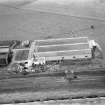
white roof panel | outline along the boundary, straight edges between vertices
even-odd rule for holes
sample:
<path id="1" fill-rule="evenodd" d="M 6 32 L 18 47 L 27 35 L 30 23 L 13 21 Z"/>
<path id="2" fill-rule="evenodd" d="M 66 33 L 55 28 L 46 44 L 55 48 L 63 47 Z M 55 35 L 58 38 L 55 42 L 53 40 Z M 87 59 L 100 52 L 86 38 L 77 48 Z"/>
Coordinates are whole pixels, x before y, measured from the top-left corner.
<path id="1" fill-rule="evenodd" d="M 56 51 L 61 51 L 68 50 L 66 51 L 71 50 L 76 50 L 89 49 L 89 44 L 87 43 L 79 43 L 77 44 L 65 44 L 57 45 L 51 46 L 53 45 L 49 46 L 41 46 L 37 47 L 37 52 L 48 52 L 53 51 L 51 52 Z"/>
<path id="2" fill-rule="evenodd" d="M 88 42 L 88 38 L 86 37 L 79 37 L 75 38 L 58 38 L 54 39 L 40 40 L 36 40 L 36 44 L 34 45 L 39 46 L 52 45 L 64 44 L 68 44 L 81 43 L 87 43 Z"/>
<path id="3" fill-rule="evenodd" d="M 50 52 L 41 52 L 35 54 L 39 57 L 50 57 L 63 56 L 61 57 L 65 56 L 69 56 L 82 55 L 91 54 L 91 50 L 89 49 L 85 49 L 81 50 L 74 50 L 70 51 L 72 50 L 66 51 L 68 50 L 64 51 L 60 51 Z"/>
<path id="4" fill-rule="evenodd" d="M 9 52 L 9 48 L 0 48 L 0 53 L 8 53 Z"/>

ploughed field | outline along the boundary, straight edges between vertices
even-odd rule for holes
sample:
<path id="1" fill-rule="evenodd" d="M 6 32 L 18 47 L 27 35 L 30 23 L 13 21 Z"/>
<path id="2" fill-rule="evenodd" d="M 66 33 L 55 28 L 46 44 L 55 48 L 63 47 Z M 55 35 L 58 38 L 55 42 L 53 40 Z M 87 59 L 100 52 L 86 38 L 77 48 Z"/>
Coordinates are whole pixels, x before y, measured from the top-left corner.
<path id="1" fill-rule="evenodd" d="M 71 80 L 73 81 L 66 80 L 64 74 L 61 75 L 61 74 L 53 76 L 50 74 L 45 76 L 43 75 L 39 75 L 39 76 L 32 73 L 29 78 L 29 74 L 27 75 L 23 75 L 23 76 L 18 74 L 18 76 L 16 75 L 15 74 L 13 78 L 7 78 L 11 76 L 6 76 L 8 77 L 4 79 L 0 79 L 0 103 L 17 102 L 25 102 L 32 101 L 49 100 L 54 100 L 74 98 L 80 98 L 93 97 L 97 97 L 101 96 L 104 97 L 105 95 L 104 89 L 105 85 L 105 69 L 99 70 L 101 71 L 95 72 L 97 71 L 90 72 L 93 70 L 89 71 L 85 71 L 80 73 L 77 73 L 78 78 L 76 79 Z M 12 73 L 11 75 L 13 75 Z M 2 78 L 2 75 L 1 76 Z"/>

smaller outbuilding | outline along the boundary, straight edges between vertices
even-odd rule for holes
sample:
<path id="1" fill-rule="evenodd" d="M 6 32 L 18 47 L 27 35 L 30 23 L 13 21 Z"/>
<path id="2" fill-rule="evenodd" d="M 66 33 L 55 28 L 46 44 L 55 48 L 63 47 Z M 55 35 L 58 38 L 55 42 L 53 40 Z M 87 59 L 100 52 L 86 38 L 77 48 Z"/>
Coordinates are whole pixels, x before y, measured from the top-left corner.
<path id="1" fill-rule="evenodd" d="M 11 55 L 10 51 L 11 53 L 9 46 L 0 46 L 0 66 L 8 65 L 8 64 L 10 60 L 10 53 Z"/>

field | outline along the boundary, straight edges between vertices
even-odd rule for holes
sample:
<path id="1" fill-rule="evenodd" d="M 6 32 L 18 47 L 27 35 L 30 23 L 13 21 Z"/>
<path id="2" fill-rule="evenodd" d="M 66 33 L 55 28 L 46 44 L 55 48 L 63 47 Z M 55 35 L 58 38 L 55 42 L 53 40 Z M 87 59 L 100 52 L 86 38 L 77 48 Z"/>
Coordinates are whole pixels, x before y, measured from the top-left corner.
<path id="1" fill-rule="evenodd" d="M 29 78 L 11 79 L 2 80 L 2 82 L 0 82 L 1 87 L 0 88 L 1 93 L 0 96 L 0 102 L 3 103 L 9 103 L 11 102 L 16 103 L 23 102 L 34 101 L 38 101 L 42 100 L 43 101 L 52 100 L 56 100 L 69 99 L 70 97 L 75 99 L 80 97 L 83 98 L 88 97 L 92 97 L 94 98 L 100 96 L 104 97 L 104 85 L 105 87 L 104 81 L 101 81 L 102 78 L 100 78 L 97 80 L 86 80 L 86 79 L 81 81 L 75 80 L 73 82 L 69 83 L 64 78 L 60 77 L 57 78 L 53 77 L 52 77 L 32 78 L 34 77 L 30 78 L 29 80 Z M 12 88 L 11 86 L 12 84 Z"/>
<path id="2" fill-rule="evenodd" d="M 28 2 L 17 3 L 19 2 L 7 3 L 0 3 L 0 40 L 28 40 L 26 39 L 32 40 L 41 39 L 56 38 L 82 36 L 86 37 L 86 35 L 90 39 L 95 39 L 100 45 L 102 48 L 104 54 L 105 52 L 105 22 L 104 18 L 105 16 L 104 9 L 105 11 L 105 6 L 104 2 L 99 3 L 97 2 L 93 4 L 84 3 L 82 5 L 78 3 L 77 4 L 73 3 L 68 5 L 57 5 L 50 3 L 52 4 L 36 5 L 34 1 L 30 3 Z M 43 94 L 42 98 L 47 97 L 48 93 L 47 95 L 48 90 L 52 91 L 53 90 L 54 91 L 49 94 L 55 97 L 54 93 L 62 96 L 68 95 L 74 87 L 78 89 L 74 89 L 74 93 L 77 93 L 77 91 L 81 90 L 86 92 L 92 89 L 93 93 L 95 93 L 99 92 L 103 93 L 105 88 L 105 79 L 104 77 L 100 78 L 99 76 L 98 80 L 92 81 L 85 80 L 84 82 L 82 81 L 81 83 L 75 80 L 72 84 L 67 82 L 64 78 L 44 78 L 40 80 L 41 79 L 35 78 L 28 78 L 12 79 L 0 80 L 0 92 L 3 94 L 0 94 L 0 101 L 5 103 L 8 102 L 15 102 L 22 99 L 27 100 L 32 99 L 32 101 L 35 100 L 36 96 L 40 96 Z M 19 92 L 19 87 L 24 92 Z M 93 29 L 91 26 L 92 24 L 94 27 Z"/>

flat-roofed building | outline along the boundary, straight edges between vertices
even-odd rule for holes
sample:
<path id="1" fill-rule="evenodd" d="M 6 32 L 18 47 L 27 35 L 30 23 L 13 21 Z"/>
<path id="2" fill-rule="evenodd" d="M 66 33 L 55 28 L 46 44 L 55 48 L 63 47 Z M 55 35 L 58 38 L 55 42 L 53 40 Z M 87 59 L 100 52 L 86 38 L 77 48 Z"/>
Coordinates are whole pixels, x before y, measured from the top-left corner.
<path id="1" fill-rule="evenodd" d="M 58 61 L 63 59 L 64 60 L 70 60 L 85 59 L 90 59 L 92 58 L 92 54 L 91 49 L 89 45 L 89 39 L 86 37 L 78 37 L 74 38 L 59 38 L 55 39 L 39 40 L 35 40 L 34 42 L 35 44 L 33 48 L 34 48 L 34 49 L 32 53 L 34 53 L 34 55 L 36 58 L 37 60 L 38 58 L 38 62 L 45 62 Z M 46 61 L 41 61 L 41 60 L 45 60 Z"/>
<path id="2" fill-rule="evenodd" d="M 37 64 L 44 64 L 48 62 L 57 61 L 61 61 L 62 59 L 65 60 L 73 60 L 84 59 L 88 60 L 86 59 L 91 59 L 92 57 L 91 47 L 90 47 L 89 43 L 89 39 L 86 37 L 78 37 L 76 38 L 61 38 L 55 39 L 39 40 L 34 40 L 31 44 L 30 48 L 26 49 L 27 48 L 23 49 L 15 49 L 14 51 L 14 55 L 12 61 L 12 62 L 17 63 L 23 63 L 32 61 L 33 62 Z"/>

